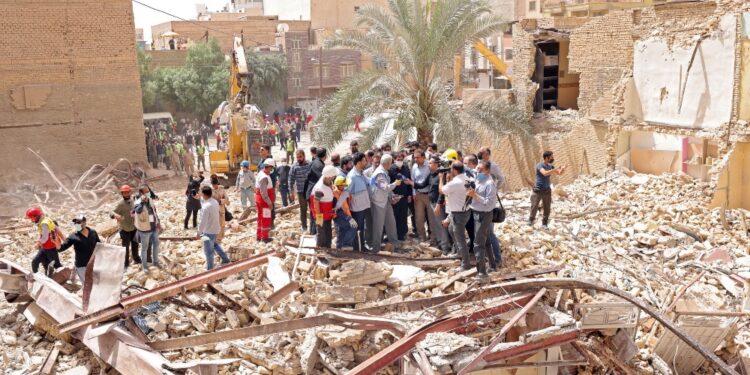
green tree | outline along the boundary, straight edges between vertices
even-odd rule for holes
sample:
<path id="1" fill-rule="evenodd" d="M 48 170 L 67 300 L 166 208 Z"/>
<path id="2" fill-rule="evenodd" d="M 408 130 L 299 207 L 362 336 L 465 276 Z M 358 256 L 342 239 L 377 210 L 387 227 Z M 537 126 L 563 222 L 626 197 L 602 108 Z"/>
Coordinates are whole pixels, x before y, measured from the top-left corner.
<path id="1" fill-rule="evenodd" d="M 440 142 L 458 146 L 469 134 L 464 127 L 477 123 L 449 103 L 449 92 L 445 78 L 452 68 L 455 55 L 461 52 L 472 42 L 502 31 L 507 25 L 498 17 L 493 15 L 487 1 L 443 0 L 425 5 L 422 0 L 389 0 L 387 10 L 372 4 L 362 7 L 357 14 L 358 25 L 367 27 L 367 31 L 348 31 L 340 33 L 326 43 L 330 47 L 340 46 L 356 49 L 373 56 L 379 68 L 361 72 L 346 82 L 343 87 L 325 102 L 316 122 L 323 124 L 316 132 L 318 142 L 330 146 L 339 142 L 350 127 L 356 114 L 377 118 L 372 126 L 364 131 L 360 143 L 371 144 L 392 124 L 394 137 L 403 140 L 416 136 L 420 142 L 431 142 L 434 136 Z"/>
<path id="2" fill-rule="evenodd" d="M 153 107 L 156 99 L 156 92 L 158 88 L 154 81 L 154 74 L 150 68 L 151 56 L 147 55 L 143 50 L 137 48 L 137 62 L 139 70 L 141 90 L 142 92 L 142 105 L 145 113 Z"/>
<path id="3" fill-rule="evenodd" d="M 163 108 L 160 104 L 174 103 L 180 111 L 191 112 L 200 118 L 207 118 L 220 103 L 225 100 L 229 92 L 230 78 L 229 64 L 216 39 L 212 39 L 207 43 L 200 43 L 190 47 L 184 66 L 177 68 L 158 68 L 153 70 L 149 69 L 150 57 L 141 51 L 138 52 L 138 63 L 140 72 L 144 111 L 150 111 L 159 110 Z"/>
<path id="4" fill-rule="evenodd" d="M 246 57 L 249 70 L 253 73 L 253 80 L 251 92 L 254 101 L 263 111 L 268 111 L 268 107 L 278 100 L 285 98 L 287 90 L 287 73 L 288 75 L 287 61 L 285 55 L 278 53 L 270 53 L 260 54 L 249 49 L 246 49 Z"/>
<path id="5" fill-rule="evenodd" d="M 201 118 L 207 118 L 218 105 L 228 97 L 230 82 L 230 66 L 216 39 L 212 38 L 208 43 L 199 43 L 189 48 L 185 66 L 173 77 L 172 86 L 175 95 L 181 108 L 187 110 L 191 110 Z"/>

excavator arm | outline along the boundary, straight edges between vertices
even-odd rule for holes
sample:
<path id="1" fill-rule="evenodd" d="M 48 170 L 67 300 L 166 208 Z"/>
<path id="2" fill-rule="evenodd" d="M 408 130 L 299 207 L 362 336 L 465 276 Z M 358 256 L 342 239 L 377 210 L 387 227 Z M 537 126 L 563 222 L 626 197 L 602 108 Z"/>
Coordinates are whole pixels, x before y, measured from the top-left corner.
<path id="1" fill-rule="evenodd" d="M 473 47 L 480 53 L 493 65 L 496 70 L 505 76 L 510 80 L 508 72 L 508 67 L 506 63 L 494 53 L 481 41 L 476 41 Z"/>

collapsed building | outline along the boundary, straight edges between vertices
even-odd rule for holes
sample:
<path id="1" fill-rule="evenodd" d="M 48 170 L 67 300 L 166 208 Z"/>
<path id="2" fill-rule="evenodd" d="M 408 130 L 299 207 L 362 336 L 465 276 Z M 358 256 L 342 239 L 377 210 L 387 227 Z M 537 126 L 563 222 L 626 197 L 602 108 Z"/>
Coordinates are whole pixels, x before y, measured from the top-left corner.
<path id="1" fill-rule="evenodd" d="M 521 20 L 513 25 L 513 64 L 511 97 L 533 117 L 538 131 L 537 144 L 527 144 L 508 138 L 495 148 L 501 163 L 510 174 L 508 190 L 527 188 L 533 179 L 533 166 L 543 149 L 554 150 L 558 160 L 567 163 L 572 173 L 559 181 L 566 184 L 579 175 L 603 172 L 611 167 L 622 166 L 639 173 L 656 174 L 681 172 L 712 184 L 711 206 L 750 209 L 748 190 L 740 187 L 748 181 L 747 158 L 750 113 L 748 102 L 750 24 L 748 20 L 748 3 L 740 1 L 681 1 L 658 4 L 651 7 L 615 11 L 598 17 L 564 17 Z"/>
<path id="2" fill-rule="evenodd" d="M 182 190 L 163 191 L 159 203 L 169 228 L 161 234 L 163 269 L 112 271 L 124 255 L 117 246 L 101 245 L 87 271 L 89 286 L 69 280 L 70 269 L 51 276 L 27 277 L 27 254 L 33 243 L 28 222 L 11 222 L 0 228 L 0 288 L 6 298 L 0 302 L 0 368 L 11 375 L 38 372 L 151 374 L 170 373 L 311 374 L 449 374 L 518 374 L 623 373 L 627 374 L 748 373 L 750 362 L 750 331 L 748 327 L 750 263 L 746 180 L 748 137 L 746 92 L 749 7 L 740 1 L 668 3 L 650 8 L 623 10 L 598 17 L 525 20 L 513 25 L 514 69 L 509 97 L 524 107 L 539 128 L 532 144 L 508 137 L 496 146 L 494 156 L 508 175 L 507 221 L 495 228 L 503 248 L 503 269 L 482 286 L 472 280 L 474 270 L 455 272 L 456 261 L 424 244 L 408 242 L 405 254 L 368 255 L 314 248 L 310 237 L 300 235 L 293 207 L 280 212 L 272 244 L 259 244 L 253 238 L 251 212 L 235 212 L 237 219 L 228 223 L 225 245 L 234 261 L 230 266 L 206 272 L 201 248 L 191 232 L 179 230 L 184 204 Z M 551 149 L 573 172 L 558 179 L 551 230 L 543 232 L 525 225 L 533 167 L 544 149 Z M 107 242 L 117 243 L 116 226 L 108 218 L 106 202 L 86 209 L 86 215 Z M 54 213 L 65 223 L 75 214 L 68 203 Z M 97 168 L 94 176 L 128 178 L 114 170 Z M 70 252 L 60 254 L 64 263 L 70 264 Z M 98 184 L 86 174 L 79 180 Z M 76 186 L 61 186 L 77 194 Z"/>

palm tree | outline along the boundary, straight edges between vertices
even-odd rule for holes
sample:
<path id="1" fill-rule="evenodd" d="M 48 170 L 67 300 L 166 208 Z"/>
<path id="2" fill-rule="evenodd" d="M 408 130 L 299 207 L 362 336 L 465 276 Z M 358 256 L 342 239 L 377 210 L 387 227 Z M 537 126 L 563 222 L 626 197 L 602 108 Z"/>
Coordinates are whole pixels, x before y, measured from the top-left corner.
<path id="1" fill-rule="evenodd" d="M 452 68 L 455 55 L 461 53 L 472 42 L 497 33 L 506 27 L 505 23 L 493 13 L 485 0 L 440 0 L 436 2 L 419 0 L 388 0 L 388 10 L 372 4 L 362 7 L 357 14 L 358 25 L 367 27 L 368 31 L 348 31 L 340 33 L 326 43 L 328 47 L 347 47 L 372 55 L 376 64 L 376 69 L 362 71 L 347 81 L 323 106 L 316 122 L 323 124 L 316 132 L 316 141 L 330 147 L 340 141 L 352 125 L 355 115 L 362 114 L 375 119 L 372 126 L 363 132 L 360 143 L 371 144 L 383 134 L 389 123 L 393 123 L 394 137 L 403 140 L 416 136 L 420 142 L 431 142 L 434 136 L 441 142 L 457 143 L 457 137 L 464 138 L 466 133 L 461 131 L 462 125 L 468 125 L 460 112 L 449 103 L 449 92 L 444 77 Z"/>

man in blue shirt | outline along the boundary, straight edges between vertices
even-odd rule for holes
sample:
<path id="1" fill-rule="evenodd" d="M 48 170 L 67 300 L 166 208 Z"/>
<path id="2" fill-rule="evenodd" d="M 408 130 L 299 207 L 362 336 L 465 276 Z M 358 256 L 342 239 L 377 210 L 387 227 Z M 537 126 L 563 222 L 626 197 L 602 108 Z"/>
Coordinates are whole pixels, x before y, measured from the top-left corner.
<path id="1" fill-rule="evenodd" d="M 545 151 L 543 154 L 543 161 L 537 164 L 535 168 L 536 180 L 531 197 L 531 207 L 529 219 L 529 224 L 533 226 L 540 201 L 544 210 L 542 223 L 545 230 L 548 224 L 550 215 L 552 198 L 550 176 L 553 174 L 562 175 L 566 169 L 565 165 L 555 168 L 553 164 L 554 162 L 554 156 L 552 151 Z"/>

